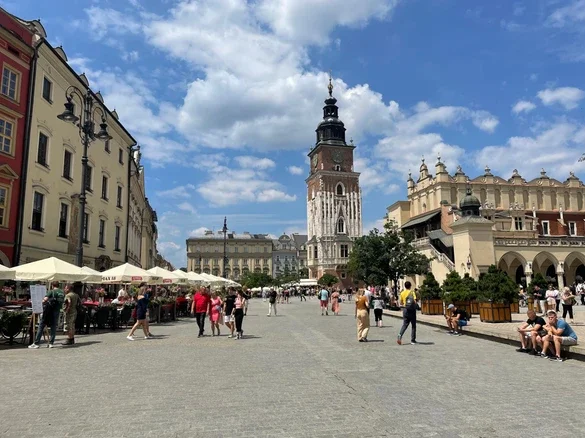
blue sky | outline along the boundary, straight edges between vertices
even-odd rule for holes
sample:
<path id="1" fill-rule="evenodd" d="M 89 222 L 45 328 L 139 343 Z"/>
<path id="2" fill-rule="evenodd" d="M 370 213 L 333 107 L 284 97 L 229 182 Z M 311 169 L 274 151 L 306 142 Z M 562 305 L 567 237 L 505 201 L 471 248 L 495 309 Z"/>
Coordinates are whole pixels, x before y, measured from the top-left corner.
<path id="1" fill-rule="evenodd" d="M 177 266 L 185 265 L 185 239 L 190 235 L 221 228 L 224 214 L 232 230 L 279 234 L 283 232 L 306 232 L 306 154 L 314 141 L 314 130 L 320 120 L 329 69 L 333 72 L 340 115 L 356 145 L 355 168 L 362 173 L 364 229 L 379 225 L 387 205 L 405 197 L 405 181 L 410 168 L 416 178 L 422 154 L 432 170 L 439 152 L 452 174 L 458 164 L 471 176 L 477 176 L 487 164 L 494 172 L 508 179 L 514 167 L 531 180 L 543 166 L 550 175 L 564 181 L 571 170 L 583 179 L 583 164 L 576 161 L 585 149 L 585 124 L 583 118 L 585 43 L 585 0 L 246 0 L 0 0 L 4 8 L 25 19 L 41 18 L 52 44 L 63 46 L 74 69 L 87 74 L 94 89 L 101 91 L 109 108 L 113 109 L 143 147 L 148 196 L 159 217 L 159 250 Z"/>

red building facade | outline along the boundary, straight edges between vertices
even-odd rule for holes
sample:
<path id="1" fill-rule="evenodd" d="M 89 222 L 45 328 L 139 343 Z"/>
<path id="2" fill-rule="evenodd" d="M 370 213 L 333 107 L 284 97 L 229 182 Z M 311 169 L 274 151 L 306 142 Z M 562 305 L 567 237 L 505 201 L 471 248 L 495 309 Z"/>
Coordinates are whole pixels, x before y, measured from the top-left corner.
<path id="1" fill-rule="evenodd" d="M 0 8 L 0 72 L 1 76 L 0 85 L 0 263 L 6 266 L 12 266 L 14 262 L 15 247 L 21 198 L 20 194 L 25 138 L 27 130 L 27 111 L 29 100 L 29 88 L 31 65 L 33 54 L 33 33 L 23 24 L 19 20 Z"/>

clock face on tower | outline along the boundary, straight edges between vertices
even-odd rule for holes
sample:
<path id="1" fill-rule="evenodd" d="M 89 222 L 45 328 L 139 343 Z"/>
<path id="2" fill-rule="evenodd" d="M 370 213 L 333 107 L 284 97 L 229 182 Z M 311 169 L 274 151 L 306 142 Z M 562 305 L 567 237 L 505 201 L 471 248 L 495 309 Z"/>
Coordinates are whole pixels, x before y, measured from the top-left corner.
<path id="1" fill-rule="evenodd" d="M 336 150 L 332 152 L 332 158 L 334 162 L 339 164 L 343 162 L 343 155 L 341 151 L 337 150 Z"/>
<path id="2" fill-rule="evenodd" d="M 312 163 L 313 167 L 315 167 L 316 169 L 318 162 L 318 156 L 316 155 L 314 155 L 312 159 Z"/>

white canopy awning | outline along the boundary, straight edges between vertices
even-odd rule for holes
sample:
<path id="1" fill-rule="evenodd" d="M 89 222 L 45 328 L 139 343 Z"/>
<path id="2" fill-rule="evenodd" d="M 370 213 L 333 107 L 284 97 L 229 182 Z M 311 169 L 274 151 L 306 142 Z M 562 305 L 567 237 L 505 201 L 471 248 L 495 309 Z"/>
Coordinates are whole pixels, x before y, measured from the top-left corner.
<path id="1" fill-rule="evenodd" d="M 299 285 L 302 287 L 303 286 L 315 286 L 318 284 L 316 279 L 300 279 Z"/>
<path id="2" fill-rule="evenodd" d="M 196 284 L 207 284 L 210 282 L 204 278 L 202 274 L 198 274 L 194 272 L 191 271 L 186 273 L 187 276 L 190 282 Z"/>
<path id="3" fill-rule="evenodd" d="M 204 281 L 210 284 L 215 285 L 219 285 L 226 284 L 227 280 L 225 279 L 211 274 L 201 273 L 202 274 L 197 274 L 204 278 Z"/>
<path id="4" fill-rule="evenodd" d="M 81 270 L 83 269 L 79 267 L 54 257 L 49 258 L 18 266 L 10 269 L 14 272 L 15 279 L 22 281 L 68 281 L 73 282 L 78 281 L 85 282 L 89 275 Z"/>
<path id="5" fill-rule="evenodd" d="M 103 283 L 140 283 L 144 282 L 152 284 L 162 281 L 162 277 L 150 273 L 136 266 L 126 263 L 125 264 L 117 266 L 101 273 L 102 277 Z"/>
<path id="6" fill-rule="evenodd" d="M 0 280 L 5 280 L 14 279 L 15 277 L 15 273 L 12 269 L 2 265 L 0 265 Z"/>
<path id="7" fill-rule="evenodd" d="M 87 274 L 87 279 L 86 277 L 85 282 L 90 283 L 102 283 L 102 279 L 101 272 L 95 270 L 86 266 L 85 266 L 81 268 L 82 272 L 83 272 Z"/>
<path id="8" fill-rule="evenodd" d="M 172 272 L 161 267 L 154 267 L 146 271 L 151 274 L 158 276 L 162 278 L 162 284 L 187 284 L 188 280 Z"/>

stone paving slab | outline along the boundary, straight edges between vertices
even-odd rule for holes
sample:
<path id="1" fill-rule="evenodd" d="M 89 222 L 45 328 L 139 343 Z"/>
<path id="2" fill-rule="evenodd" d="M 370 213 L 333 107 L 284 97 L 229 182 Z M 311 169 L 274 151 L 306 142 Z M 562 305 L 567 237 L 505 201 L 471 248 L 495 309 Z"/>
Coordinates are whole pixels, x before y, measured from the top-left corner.
<path id="1" fill-rule="evenodd" d="M 479 336 L 498 341 L 503 341 L 520 345 L 519 336 L 516 328 L 526 321 L 526 314 L 527 308 L 521 308 L 519 313 L 512 313 L 512 323 L 489 323 L 480 321 L 479 315 L 473 315 L 468 325 L 464 327 L 463 332 Z M 579 345 L 562 348 L 570 353 L 572 358 L 581 360 L 585 360 L 585 310 L 584 306 L 577 306 L 574 314 L 575 318 L 575 323 L 569 323 L 579 338 Z M 417 322 L 435 327 L 447 329 L 445 319 L 443 315 L 424 315 L 419 312 L 417 315 Z M 402 311 L 384 310 L 385 314 L 394 318 L 402 319 Z"/>
<path id="2" fill-rule="evenodd" d="M 1 409 L 0 434 L 1 438 L 56 437 L 112 438 L 125 437 L 481 437 L 486 438 L 541 436 L 568 438 L 585 436 L 585 419 L 578 408 L 584 399 L 578 388 L 585 387 L 585 364 L 578 361 L 554 362 L 515 353 L 510 346 L 468 337 L 449 337 L 436 328 L 421 325 L 418 330 L 419 345 L 396 345 L 400 321 L 385 317 L 385 328 L 371 327 L 368 343 L 357 343 L 353 304 L 342 304 L 342 316 L 321 316 L 317 301 L 279 305 L 279 316 L 267 318 L 265 302 L 253 300 L 244 323 L 245 339 L 236 341 L 225 336 L 197 338 L 195 321 L 187 319 L 175 324 L 153 325 L 156 340 L 126 341 L 126 332 L 106 333 L 79 337 L 75 348 L 8 349 L 0 351 L 0 403 Z M 517 410 L 533 397 L 534 376 L 558 376 L 561 371 L 566 378 L 557 379 L 546 392 L 546 408 L 539 409 L 538 420 Z"/>

